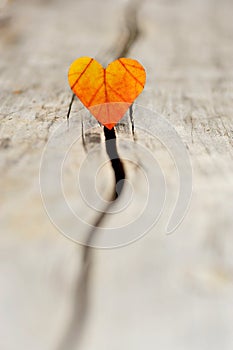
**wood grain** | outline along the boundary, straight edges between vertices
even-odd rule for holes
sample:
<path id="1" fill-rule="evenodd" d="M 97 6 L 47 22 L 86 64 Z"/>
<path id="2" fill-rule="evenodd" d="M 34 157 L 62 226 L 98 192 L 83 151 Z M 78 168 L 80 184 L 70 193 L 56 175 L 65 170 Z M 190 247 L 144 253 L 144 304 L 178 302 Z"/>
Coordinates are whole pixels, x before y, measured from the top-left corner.
<path id="1" fill-rule="evenodd" d="M 6 350 L 76 348 L 89 349 L 139 349 L 144 348 L 206 350 L 231 350 L 233 345 L 232 327 L 233 277 L 232 241 L 233 223 L 232 137 L 233 93 L 233 46 L 232 2 L 211 0 L 199 1 L 192 0 L 131 2 L 115 1 L 61 1 L 5 1 L 0 16 L 0 71 L 1 77 L 0 100 L 1 234 L 0 348 Z M 177 194 L 179 184 L 174 163 L 164 147 L 158 142 L 139 133 L 138 138 L 156 157 L 164 172 L 168 187 L 168 194 L 163 214 L 156 226 L 142 239 L 126 247 L 112 250 L 91 250 L 91 269 L 88 279 L 81 280 L 86 267 L 83 263 L 83 248 L 61 235 L 50 221 L 43 207 L 38 179 L 42 152 L 53 131 L 65 121 L 71 93 L 67 81 L 67 69 L 75 58 L 85 55 L 98 58 L 101 63 L 106 64 L 119 55 L 125 55 L 129 48 L 127 55 L 140 61 L 147 69 L 147 86 L 137 102 L 162 114 L 173 126 L 188 149 L 193 169 L 193 195 L 188 214 L 174 234 L 166 237 L 165 228 Z M 103 131 L 91 117 L 84 122 L 87 151 L 91 150 L 103 140 Z M 99 187 L 107 184 L 104 194 L 107 198 L 111 195 L 113 174 L 109 163 Z M 133 139 L 130 128 L 119 125 L 117 130 L 120 156 L 124 158 L 124 148 L 120 146 L 120 140 Z M 81 104 L 76 100 L 71 114 L 78 131 L 81 127 L 80 118 Z M 76 161 L 77 165 L 86 154 L 81 143 Z M 99 152 L 99 161 L 108 160 L 105 152 Z M 79 329 L 75 327 L 80 316 L 85 316 Z M 84 311 L 81 304 L 83 290 L 86 298 Z M 88 282 L 88 288 L 83 288 L 82 281 Z M 72 192 L 72 181 L 67 188 Z M 140 182 L 136 188 L 140 194 Z M 135 27 L 136 17 L 139 28 Z"/>

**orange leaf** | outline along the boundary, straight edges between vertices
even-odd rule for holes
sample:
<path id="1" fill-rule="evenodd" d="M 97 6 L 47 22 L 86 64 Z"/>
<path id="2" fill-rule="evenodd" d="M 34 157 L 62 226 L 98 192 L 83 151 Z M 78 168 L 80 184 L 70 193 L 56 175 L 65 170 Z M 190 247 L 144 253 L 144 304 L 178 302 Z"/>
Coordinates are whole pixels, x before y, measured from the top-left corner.
<path id="1" fill-rule="evenodd" d="M 72 90 L 80 100 L 90 111 L 95 118 L 109 129 L 112 129 L 115 125 L 124 115 L 129 107 L 142 91 L 144 87 L 146 78 L 145 70 L 141 64 L 135 60 L 127 58 L 120 58 L 108 65 L 107 68 L 103 68 L 97 61 L 89 57 L 81 57 L 73 62 L 70 67 L 68 75 L 69 84 Z"/>

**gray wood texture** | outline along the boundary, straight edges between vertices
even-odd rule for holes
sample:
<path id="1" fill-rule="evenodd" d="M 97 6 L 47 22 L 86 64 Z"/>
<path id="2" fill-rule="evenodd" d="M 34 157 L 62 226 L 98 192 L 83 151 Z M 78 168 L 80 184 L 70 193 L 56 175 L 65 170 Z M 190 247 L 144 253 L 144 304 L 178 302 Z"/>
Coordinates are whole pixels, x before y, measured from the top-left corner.
<path id="1" fill-rule="evenodd" d="M 233 41 L 232 1 L 202 0 L 149 0 L 142 2 L 110 1 L 14 0 L 1 2 L 0 13 L 0 126 L 1 207 L 0 266 L 0 348 L 4 350 L 29 349 L 38 350 L 117 349 L 208 350 L 231 350 L 233 346 L 233 236 L 233 179 L 232 175 L 233 135 Z M 165 210 L 157 224 L 149 233 L 136 242 L 122 248 L 107 250 L 86 249 L 60 234 L 45 212 L 40 194 L 39 177 L 40 162 L 43 150 L 53 131 L 65 121 L 71 95 L 67 80 L 67 70 L 73 60 L 81 56 L 97 57 L 104 65 L 119 56 L 126 55 L 140 61 L 147 69 L 147 85 L 137 102 L 162 114 L 173 126 L 186 146 L 190 156 L 193 170 L 193 195 L 188 213 L 179 227 L 172 235 L 166 236 L 165 228 L 175 200 L 179 183 L 173 161 L 162 146 L 139 133 L 139 140 L 155 154 L 165 174 L 168 188 L 168 197 L 165 203 Z M 102 128 L 91 118 L 84 121 L 87 149 L 92 149 L 103 137 Z M 107 198 L 111 195 L 113 175 L 109 163 L 99 184 Z M 72 110 L 72 119 L 79 131 L 81 103 L 76 100 Z M 122 139 L 133 139 L 129 129 L 118 129 L 119 144 Z M 81 141 L 76 158 L 70 159 L 79 165 L 85 154 Z M 73 174 L 67 175 L 68 191 L 72 192 Z M 106 153 L 100 152 L 95 162 L 107 160 Z M 141 188 L 139 182 L 134 189 L 139 195 Z M 88 133 L 89 126 L 95 127 Z M 129 174 L 135 171 L 129 167 Z M 124 156 L 123 147 L 119 152 Z M 141 203 L 135 202 L 135 208 Z M 79 200 L 82 209 L 81 196 Z"/>

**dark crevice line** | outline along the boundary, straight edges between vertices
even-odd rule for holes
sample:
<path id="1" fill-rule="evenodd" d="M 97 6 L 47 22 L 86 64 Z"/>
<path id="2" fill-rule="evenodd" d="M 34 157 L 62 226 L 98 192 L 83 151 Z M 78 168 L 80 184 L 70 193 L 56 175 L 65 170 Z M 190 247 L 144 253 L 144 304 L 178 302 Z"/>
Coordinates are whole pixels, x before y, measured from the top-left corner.
<path id="1" fill-rule="evenodd" d="M 136 1 L 131 1 L 128 5 L 125 10 L 125 30 L 127 33 L 124 43 L 115 58 L 119 58 L 127 56 L 132 46 L 133 46 L 140 35 L 140 29 L 138 23 L 138 17 L 139 7 L 141 3 L 141 0 L 134 0 Z"/>
<path id="2" fill-rule="evenodd" d="M 137 15 L 138 15 L 139 7 L 141 0 L 136 0 L 129 3 L 125 10 L 125 26 L 122 31 L 127 31 L 127 35 L 119 51 L 114 53 L 115 59 L 127 56 L 131 48 L 138 38 L 140 34 Z M 115 178 L 114 192 L 111 197 L 117 199 L 123 189 L 125 174 L 124 168 L 117 151 L 115 130 L 113 128 L 110 130 L 104 127 L 105 138 L 106 142 L 106 150 L 110 160 L 114 172 Z M 130 109 L 130 119 L 132 127 L 132 133 L 134 137 L 133 108 L 131 104 Z M 104 218 L 105 211 L 97 220 L 94 226 L 98 227 Z M 89 236 L 93 237 L 93 230 L 91 230 Z M 91 243 L 91 239 L 87 239 L 88 245 Z M 107 142 L 112 139 L 112 142 Z M 120 32 L 120 37 L 122 34 Z"/>
<path id="3" fill-rule="evenodd" d="M 75 97 L 75 94 L 73 93 L 69 106 L 67 114 L 67 121 L 69 121 L 69 117 L 71 112 L 72 105 Z"/>
<path id="4" fill-rule="evenodd" d="M 105 217 L 106 213 L 109 209 L 114 201 L 119 197 L 123 189 L 124 181 L 126 177 L 125 170 L 122 162 L 120 158 L 117 150 L 116 139 L 115 129 L 113 127 L 110 131 L 108 128 L 104 127 L 106 151 L 108 155 L 111 162 L 115 177 L 115 186 L 108 203 L 105 208 L 100 215 L 93 224 L 92 228 L 89 232 L 85 247 L 84 254 L 85 259 L 87 258 L 91 250 L 90 246 L 92 242 L 92 239 L 96 230 L 100 225 Z"/>
<path id="5" fill-rule="evenodd" d="M 117 150 L 116 139 L 115 129 L 113 127 L 110 131 L 108 128 L 104 127 L 104 131 L 106 143 L 106 151 L 109 157 L 114 172 L 115 178 L 115 187 L 114 191 L 115 191 L 114 199 L 117 199 L 120 195 L 123 189 L 124 182 L 125 178 L 125 172 L 123 164 L 120 158 Z"/>
<path id="6" fill-rule="evenodd" d="M 133 105 L 132 103 L 129 109 L 129 113 L 131 125 L 132 134 L 135 142 L 135 131 L 134 124 L 133 109 Z"/>
<path id="7" fill-rule="evenodd" d="M 91 279 L 92 248 L 90 247 L 97 228 L 99 227 L 112 204 L 120 195 L 123 189 L 125 176 L 125 171 L 117 150 L 116 140 L 116 136 L 114 128 L 110 130 L 104 126 L 104 128 L 106 151 L 110 159 L 115 176 L 115 187 L 109 202 L 99 217 L 97 218 L 88 234 L 88 238 L 83 250 L 81 273 L 78 274 L 74 292 L 73 315 L 67 328 L 67 332 L 56 350 L 67 350 L 65 349 L 73 350 L 79 348 L 79 344 L 82 340 L 82 332 L 85 326 L 85 323 L 88 310 L 89 301 L 89 294 Z M 79 337 L 76 336 L 78 331 Z"/>
<path id="8" fill-rule="evenodd" d="M 87 148 L 85 138 L 84 127 L 83 116 L 81 119 L 81 128 L 82 140 L 82 144 L 85 151 L 87 154 Z"/>
<path id="9" fill-rule="evenodd" d="M 81 275 L 78 271 L 74 290 L 72 310 L 71 319 L 68 325 L 63 338 L 57 349 L 58 350 L 77 350 L 81 348 L 82 335 L 85 328 L 85 323 L 88 311 L 89 301 L 89 292 L 91 288 L 93 251 L 91 247 L 96 231 L 103 221 L 108 210 L 115 199 L 119 197 L 123 189 L 125 176 L 125 172 L 123 164 L 118 154 L 116 140 L 116 136 L 114 128 L 110 130 L 104 127 L 104 131 L 106 144 L 106 151 L 109 157 L 115 177 L 115 183 L 113 192 L 105 209 L 94 222 L 93 227 L 89 232 L 87 237 L 86 244 L 83 249 L 83 253 L 81 271 Z M 123 31 L 127 34 L 120 47 L 117 43 L 113 51 L 113 55 L 115 59 L 127 56 L 131 48 L 136 41 L 140 33 L 138 25 L 137 15 L 139 8 L 139 1 L 131 1 L 125 10 L 125 21 Z M 132 132 L 134 135 L 133 114 L 132 104 L 130 110 L 130 119 L 132 126 Z M 68 120 L 75 95 L 73 94 L 67 117 Z M 82 137 L 84 148 L 86 149 L 83 126 L 82 124 Z M 122 29 L 120 35 L 123 35 Z"/>
<path id="10" fill-rule="evenodd" d="M 80 348 L 80 344 L 82 340 L 83 331 L 85 327 L 85 323 L 86 319 L 89 302 L 89 294 L 91 278 L 91 261 L 92 257 L 90 248 L 86 247 L 83 253 L 81 269 L 78 269 L 77 275 L 77 279 L 74 284 L 75 286 L 73 295 L 72 312 L 72 316 L 66 330 L 61 342 L 60 342 L 56 350 L 75 350 Z"/>

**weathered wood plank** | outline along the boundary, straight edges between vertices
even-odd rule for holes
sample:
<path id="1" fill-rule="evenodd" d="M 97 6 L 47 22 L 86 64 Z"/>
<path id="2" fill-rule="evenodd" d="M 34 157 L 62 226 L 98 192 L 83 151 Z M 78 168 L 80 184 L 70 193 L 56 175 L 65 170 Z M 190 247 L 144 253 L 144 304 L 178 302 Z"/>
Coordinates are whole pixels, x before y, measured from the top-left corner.
<path id="1" fill-rule="evenodd" d="M 140 349 L 146 345 L 166 349 L 232 349 L 233 341 L 231 326 L 233 320 L 230 308 L 232 301 L 232 211 L 233 207 L 232 154 L 232 89 L 233 85 L 232 66 L 233 50 L 231 45 L 233 33 L 231 1 L 148 1 L 140 6 L 138 17 L 141 32 L 129 53 L 147 67 L 148 79 L 146 89 L 137 102 L 144 106 L 154 109 L 172 123 L 190 153 L 193 169 L 193 197 L 189 211 L 183 223 L 173 235 L 165 237 L 165 227 L 177 193 L 178 181 L 173 161 L 159 142 L 138 132 L 138 139 L 153 151 L 165 174 L 169 190 L 164 213 L 156 226 L 141 240 L 124 248 L 107 251 L 92 251 L 92 267 L 86 280 L 81 278 L 87 267 L 82 261 L 83 249 L 59 234 L 46 215 L 41 201 L 38 177 L 41 155 L 45 144 L 55 129 L 65 120 L 70 96 L 66 75 L 70 61 L 81 55 L 97 56 L 104 63 L 112 60 L 122 51 L 118 33 L 127 33 L 123 16 L 125 3 L 118 1 L 71 1 L 67 4 L 61 1 L 25 1 L 8 3 L 1 15 L 0 68 L 1 76 L 0 106 L 1 223 L 1 290 L 0 294 L 1 320 L 1 348 L 8 350 L 31 348 L 38 349 L 72 348 L 81 344 L 82 349 L 107 348 L 111 349 L 128 348 Z M 103 136 L 101 127 L 88 133 L 89 126 L 94 122 L 87 120 L 85 126 L 88 149 L 95 147 Z M 81 104 L 76 100 L 72 113 L 78 132 Z M 119 142 L 131 137 L 129 129 L 119 127 Z M 81 304 L 83 291 L 88 294 L 88 307 L 83 309 Z M 80 322 L 80 314 L 86 317 L 79 330 L 69 320 Z M 77 162 L 85 155 L 81 142 Z M 112 174 L 109 166 L 105 173 L 111 184 Z M 125 147 L 119 147 L 120 155 L 124 157 Z M 82 288 L 81 282 L 88 282 L 89 289 Z M 101 152 L 97 155 L 101 162 L 105 155 Z M 112 191 L 109 185 L 106 196 Z M 74 179 L 74 173 L 66 179 Z M 72 193 L 72 182 L 68 188 Z M 129 24 L 131 11 L 127 16 Z"/>

